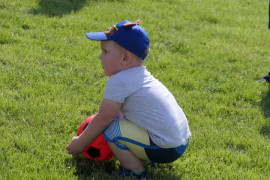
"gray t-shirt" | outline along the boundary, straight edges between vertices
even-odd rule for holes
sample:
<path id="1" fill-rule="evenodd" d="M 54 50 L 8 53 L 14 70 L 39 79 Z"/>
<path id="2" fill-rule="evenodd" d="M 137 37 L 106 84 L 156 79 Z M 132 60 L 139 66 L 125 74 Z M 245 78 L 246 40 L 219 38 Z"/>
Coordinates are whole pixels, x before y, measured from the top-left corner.
<path id="1" fill-rule="evenodd" d="M 147 130 L 153 142 L 163 148 L 172 148 L 186 143 L 188 139 L 191 135 L 186 117 L 182 110 L 177 103 L 174 97 L 164 85 L 156 79 L 147 71 L 145 65 L 124 70 L 110 77 L 106 85 L 103 98 L 122 103 L 121 111 L 126 119 Z"/>

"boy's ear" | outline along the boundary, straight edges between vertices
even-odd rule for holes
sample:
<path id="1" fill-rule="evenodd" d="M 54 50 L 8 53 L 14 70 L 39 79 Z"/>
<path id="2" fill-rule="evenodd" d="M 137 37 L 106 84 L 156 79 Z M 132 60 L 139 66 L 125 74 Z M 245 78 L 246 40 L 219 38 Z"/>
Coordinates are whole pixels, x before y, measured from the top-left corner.
<path id="1" fill-rule="evenodd" d="M 131 52 L 127 51 L 125 51 L 125 55 L 123 60 L 123 64 L 125 65 L 129 65 L 132 61 L 132 56 Z"/>

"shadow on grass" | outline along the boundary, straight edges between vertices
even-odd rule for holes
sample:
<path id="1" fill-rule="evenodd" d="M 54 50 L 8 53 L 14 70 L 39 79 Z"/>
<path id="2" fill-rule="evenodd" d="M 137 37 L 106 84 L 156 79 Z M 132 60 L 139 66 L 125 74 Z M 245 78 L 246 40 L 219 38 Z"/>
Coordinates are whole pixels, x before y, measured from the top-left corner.
<path id="1" fill-rule="evenodd" d="M 72 158 L 68 158 L 65 160 L 65 164 L 67 167 L 71 167 L 71 166 L 76 168 L 76 170 L 73 174 L 78 177 L 78 180 L 83 180 L 92 178 L 101 179 L 107 178 L 108 179 L 119 179 L 119 177 L 115 176 L 114 176 L 119 170 L 121 168 L 119 163 L 115 160 L 113 159 L 108 161 L 102 162 L 92 161 L 82 156 L 77 156 Z M 182 178 L 182 174 L 175 173 L 176 170 L 173 165 L 173 164 L 168 163 L 170 164 L 160 164 L 159 163 L 158 168 L 150 168 L 152 167 L 145 165 L 148 170 L 150 179 L 160 180 L 167 179 L 176 179 L 178 180 Z"/>
<path id="2" fill-rule="evenodd" d="M 171 162 L 167 164 L 158 164 L 158 168 L 148 168 L 150 179 L 161 180 L 178 180 L 182 179 L 182 177 L 183 175 L 175 171 L 178 171 Z"/>
<path id="3" fill-rule="evenodd" d="M 51 17 L 54 16 L 62 17 L 63 15 L 71 13 L 73 11 L 75 12 L 81 9 L 85 5 L 86 5 L 88 1 L 86 0 L 39 0 L 39 7 L 36 9 L 31 9 L 30 12 L 31 13 L 35 15 L 40 14 L 46 15 Z"/>
<path id="4" fill-rule="evenodd" d="M 68 167 L 72 166 L 76 168 L 76 170 L 74 173 L 74 175 L 78 177 L 79 180 L 89 179 L 90 177 L 101 178 L 107 175 L 108 176 L 114 172 L 118 169 L 118 165 L 115 160 L 110 160 L 105 162 L 93 161 L 81 156 L 77 156 L 75 157 L 66 159 L 65 162 L 66 166 Z"/>
<path id="5" fill-rule="evenodd" d="M 262 98 L 261 102 L 261 106 L 262 112 L 265 118 L 270 118 L 270 91 L 270 87 L 269 85 L 268 91 Z M 266 124 L 262 126 L 260 133 L 265 136 L 269 138 L 270 138 L 270 119 L 269 119 L 267 123 Z"/>

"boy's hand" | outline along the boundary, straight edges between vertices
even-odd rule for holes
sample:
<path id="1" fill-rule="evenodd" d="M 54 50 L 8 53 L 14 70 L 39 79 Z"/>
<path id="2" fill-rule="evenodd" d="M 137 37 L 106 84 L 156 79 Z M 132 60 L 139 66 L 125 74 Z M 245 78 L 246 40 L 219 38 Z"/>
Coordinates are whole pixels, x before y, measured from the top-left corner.
<path id="1" fill-rule="evenodd" d="M 91 121 L 83 132 L 78 136 L 73 137 L 72 140 L 69 145 L 66 146 L 66 149 L 70 155 L 78 155 L 83 152 L 86 146 L 92 143 L 109 125 L 113 120 L 115 116 L 119 111 L 121 107 L 121 103 L 115 102 L 107 99 L 103 99 L 100 106 L 99 111 Z"/>
<path id="2" fill-rule="evenodd" d="M 72 138 L 72 140 L 69 145 L 66 146 L 66 150 L 68 151 L 68 154 L 74 155 L 78 155 L 82 153 L 85 148 L 80 142 L 79 140 L 79 136 L 76 136 Z"/>

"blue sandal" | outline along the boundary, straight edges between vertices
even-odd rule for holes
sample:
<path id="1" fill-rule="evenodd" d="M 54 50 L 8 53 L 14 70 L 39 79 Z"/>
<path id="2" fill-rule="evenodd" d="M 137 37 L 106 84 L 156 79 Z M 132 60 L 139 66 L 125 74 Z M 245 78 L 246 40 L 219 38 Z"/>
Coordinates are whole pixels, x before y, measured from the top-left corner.
<path id="1" fill-rule="evenodd" d="M 123 168 L 122 169 L 122 170 L 118 172 L 118 176 L 125 177 L 132 177 L 138 179 L 144 179 L 148 180 L 148 174 L 147 170 L 145 170 L 139 175 L 138 175 L 131 171 L 127 169 Z"/>

